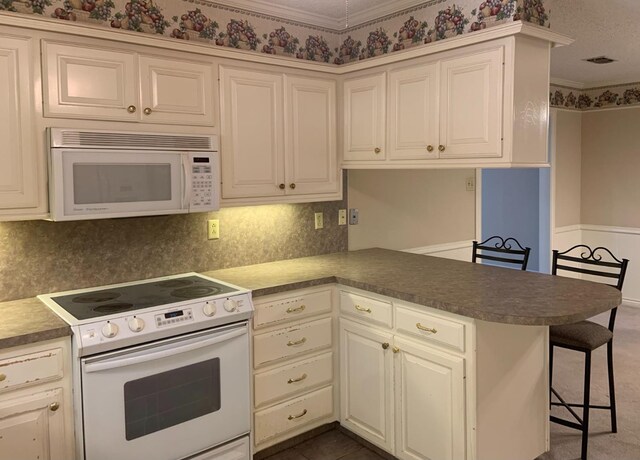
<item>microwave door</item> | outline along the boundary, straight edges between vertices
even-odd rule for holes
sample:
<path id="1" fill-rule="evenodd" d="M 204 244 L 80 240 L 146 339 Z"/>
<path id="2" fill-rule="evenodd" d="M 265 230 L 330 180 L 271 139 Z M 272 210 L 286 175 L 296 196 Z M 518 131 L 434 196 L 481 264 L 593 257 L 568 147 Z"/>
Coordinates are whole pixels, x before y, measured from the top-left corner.
<path id="1" fill-rule="evenodd" d="M 53 190 L 52 196 L 56 199 L 51 211 L 54 220 L 70 220 L 182 213 L 189 211 L 185 202 L 187 178 L 185 173 L 182 154 L 178 153 L 144 151 L 76 150 L 53 149 L 52 154 L 53 181 L 58 190 Z"/>

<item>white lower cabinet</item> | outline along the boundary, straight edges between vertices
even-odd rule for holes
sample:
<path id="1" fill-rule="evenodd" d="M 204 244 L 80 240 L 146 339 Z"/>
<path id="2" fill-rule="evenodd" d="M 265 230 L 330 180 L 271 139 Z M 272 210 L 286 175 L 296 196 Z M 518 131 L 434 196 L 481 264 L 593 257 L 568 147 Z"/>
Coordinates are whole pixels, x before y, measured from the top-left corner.
<path id="1" fill-rule="evenodd" d="M 336 420 L 337 394 L 336 388 L 335 327 L 333 304 L 336 293 L 334 286 L 322 286 L 256 298 L 253 322 L 253 433 L 254 450 L 259 451 L 316 427 Z"/>
<path id="2" fill-rule="evenodd" d="M 456 460 L 466 458 L 465 449 L 465 408 L 464 359 L 396 337 L 394 341 L 395 407 L 396 411 L 395 454 L 399 459 L 416 460 Z"/>
<path id="3" fill-rule="evenodd" d="M 73 460 L 73 430 L 71 408 L 71 387 L 69 338 L 65 338 L 22 347 L 16 347 L 0 351 L 0 460 L 36 459 L 45 460 Z"/>
<path id="4" fill-rule="evenodd" d="M 340 390 L 340 420 L 342 425 L 367 440 L 387 451 L 393 451 L 393 427 L 392 420 L 393 398 L 393 357 L 389 347 L 393 337 L 391 333 L 373 327 L 365 326 L 340 318 L 340 371 L 341 375 Z"/>

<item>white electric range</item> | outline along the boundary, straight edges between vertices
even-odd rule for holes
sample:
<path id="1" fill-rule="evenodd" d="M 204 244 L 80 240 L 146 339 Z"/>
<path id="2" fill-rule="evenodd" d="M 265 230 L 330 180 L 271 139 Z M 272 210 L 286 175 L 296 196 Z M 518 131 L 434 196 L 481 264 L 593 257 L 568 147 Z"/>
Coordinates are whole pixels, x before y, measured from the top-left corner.
<path id="1" fill-rule="evenodd" d="M 152 458 L 158 460 L 250 459 L 250 401 L 249 320 L 253 311 L 251 291 L 194 273 L 37 296 L 72 327 L 72 340 L 77 459 L 92 460 Z"/>

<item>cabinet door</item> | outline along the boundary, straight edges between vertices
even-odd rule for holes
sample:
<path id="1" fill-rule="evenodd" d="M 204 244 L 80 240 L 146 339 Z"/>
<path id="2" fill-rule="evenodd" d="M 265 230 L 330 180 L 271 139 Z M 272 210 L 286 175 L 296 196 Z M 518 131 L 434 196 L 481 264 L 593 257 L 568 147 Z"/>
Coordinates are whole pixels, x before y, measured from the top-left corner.
<path id="1" fill-rule="evenodd" d="M 464 366 L 464 359 L 401 339 L 396 338 L 395 345 L 400 351 L 396 354 L 395 371 L 396 422 L 396 458 L 410 460 L 464 460 L 465 456 L 465 441 Z"/>
<path id="2" fill-rule="evenodd" d="M 338 174 L 336 149 L 335 92 L 335 81 L 289 76 L 285 76 L 285 130 L 286 142 L 285 146 L 287 194 L 304 194 L 336 192 L 338 187 Z"/>
<path id="3" fill-rule="evenodd" d="M 340 319 L 340 374 L 341 424 L 358 435 L 389 452 L 393 452 L 393 435 L 392 420 L 393 400 L 392 396 L 393 386 L 393 353 L 389 346 L 393 337 L 390 332 L 356 324 L 348 320 Z"/>
<path id="4" fill-rule="evenodd" d="M 441 158 L 470 157 L 500 157 L 502 153 L 502 142 L 503 56 L 503 47 L 475 54 L 441 61 L 440 134 L 440 143 L 445 150 L 439 153 Z"/>
<path id="5" fill-rule="evenodd" d="M 214 88 L 212 66 L 208 64 L 195 62 L 145 56 L 139 56 L 139 67 L 141 82 L 141 106 L 143 122 L 192 125 L 214 126 L 213 94 Z"/>
<path id="6" fill-rule="evenodd" d="M 50 117 L 79 118 L 87 118 L 103 120 L 138 121 L 139 115 L 137 81 L 134 53 L 96 48 L 89 48 L 65 44 L 44 42 L 43 47 L 44 77 L 45 81 L 43 85 L 45 92 L 44 115 Z"/>
<path id="7" fill-rule="evenodd" d="M 221 89 L 221 112 L 222 198 L 276 196 L 285 194 L 284 167 L 283 100 L 283 84 L 281 76 L 269 73 L 232 68 L 220 67 Z"/>
<path id="8" fill-rule="evenodd" d="M 13 399 L 5 399 L 0 402 L 0 460 L 32 459 L 53 460 L 67 460 L 72 458 L 72 453 L 66 452 L 64 426 L 64 408 L 62 404 L 62 390 L 56 389 Z"/>
<path id="9" fill-rule="evenodd" d="M 389 141 L 388 158 L 392 160 L 397 159 L 429 159 L 438 157 L 438 123 L 439 119 L 438 106 L 438 64 L 430 64 L 389 72 L 389 102 L 388 137 Z"/>
<path id="10" fill-rule="evenodd" d="M 376 75 L 356 78 L 344 82 L 344 160 L 381 160 L 385 158 L 385 116 L 386 80 L 384 72 Z"/>
<path id="11" fill-rule="evenodd" d="M 32 116 L 33 106 L 31 93 L 33 81 L 30 64 L 32 43 L 30 39 L 4 36 L 0 36 L 0 196 L 0 210 L 7 210 L 11 213 L 18 209 L 38 207 L 38 179 L 40 175 Z M 45 179 L 40 177 L 43 184 Z"/>

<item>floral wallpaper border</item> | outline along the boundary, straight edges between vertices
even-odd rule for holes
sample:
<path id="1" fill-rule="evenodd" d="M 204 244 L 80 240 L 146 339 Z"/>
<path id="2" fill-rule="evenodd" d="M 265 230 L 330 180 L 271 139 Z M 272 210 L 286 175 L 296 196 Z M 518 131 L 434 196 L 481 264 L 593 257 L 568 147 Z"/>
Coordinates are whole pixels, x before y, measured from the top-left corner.
<path id="1" fill-rule="evenodd" d="M 544 5 L 544 0 L 430 0 L 416 6 L 340 32 L 329 29 L 222 5 L 205 0 L 0 0 L 0 11 L 28 14 L 150 34 L 156 34 L 175 39 L 204 42 L 214 46 L 222 46 L 306 60 L 324 62 L 338 65 L 374 57 L 480 30 L 511 21 L 521 20 L 549 27 L 549 12 Z"/>
<path id="2" fill-rule="evenodd" d="M 633 106 L 640 106 L 640 82 L 634 82 L 625 84 L 593 88 L 585 89 L 579 89 L 558 85 L 550 85 L 550 105 L 554 107 L 577 110 L 596 110 L 600 109 Z"/>

